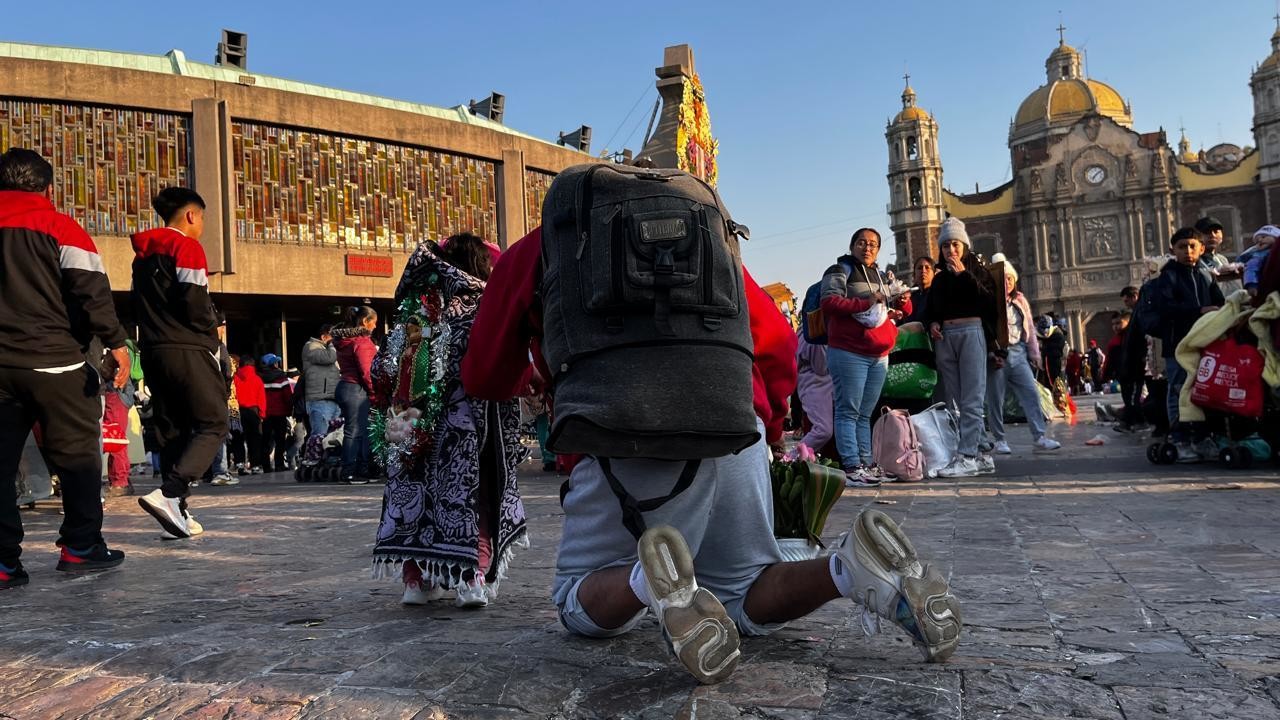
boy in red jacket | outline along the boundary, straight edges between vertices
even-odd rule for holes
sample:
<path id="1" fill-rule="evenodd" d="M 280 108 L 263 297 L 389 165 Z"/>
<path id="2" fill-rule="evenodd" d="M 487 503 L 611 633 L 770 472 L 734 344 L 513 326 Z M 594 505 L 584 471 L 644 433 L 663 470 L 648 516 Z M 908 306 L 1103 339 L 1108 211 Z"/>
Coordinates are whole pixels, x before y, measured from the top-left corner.
<path id="1" fill-rule="evenodd" d="M 743 270 L 754 353 L 752 392 L 763 440 L 740 453 L 697 463 L 638 459 L 611 459 L 612 473 L 632 498 L 655 498 L 670 492 L 677 476 L 692 466 L 696 473 L 688 488 L 652 509 L 641 507 L 648 529 L 638 543 L 624 525 L 621 506 L 596 458 L 585 457 L 573 470 L 562 499 L 565 518 L 552 595 L 563 625 L 572 632 L 591 637 L 613 637 L 631 630 L 652 608 L 673 652 L 690 673 L 703 683 L 719 682 L 731 674 L 739 658 L 739 634 L 764 635 L 838 597 L 858 598 L 874 612 L 906 627 L 931 661 L 943 659 L 955 649 L 960 625 L 959 608 L 939 574 L 920 564 L 909 542 L 887 516 L 872 510 L 861 515 L 832 558 L 783 563 L 773 533 L 768 444 L 779 442 L 788 399 L 796 384 L 795 335 L 772 301 Z M 504 400 L 526 394 L 551 376 L 538 346 L 543 326 L 538 292 L 541 282 L 541 231 L 536 229 L 500 256 L 482 299 L 461 370 L 466 393 L 483 399 Z"/>

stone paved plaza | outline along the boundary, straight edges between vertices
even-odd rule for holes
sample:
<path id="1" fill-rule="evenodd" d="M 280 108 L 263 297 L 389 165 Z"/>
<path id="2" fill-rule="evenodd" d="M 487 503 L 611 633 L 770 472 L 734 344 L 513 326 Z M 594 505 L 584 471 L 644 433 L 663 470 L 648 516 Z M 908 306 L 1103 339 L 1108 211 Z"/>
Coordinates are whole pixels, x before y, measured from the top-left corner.
<path id="1" fill-rule="evenodd" d="M 1069 718 L 1280 718 L 1280 482 L 1273 467 L 1239 473 L 1208 465 L 1155 469 L 1142 457 L 1139 442 L 1087 424 L 1055 428 L 1065 447 L 1058 454 L 1032 457 L 1024 428 L 1010 430 L 1016 455 L 1001 460 L 997 476 L 845 492 L 827 529 L 832 540 L 864 506 L 882 508 L 902 523 L 924 556 L 943 566 L 963 604 L 967 630 L 959 650 L 945 665 L 923 665 L 897 628 L 865 638 L 852 604 L 840 601 L 770 637 L 746 639 L 738 674 L 721 686 L 699 687 L 669 658 L 653 621 L 617 641 L 589 641 L 563 632 L 547 599 L 560 527 L 556 477 L 529 469 L 523 482 L 533 548 L 520 554 L 495 606 L 464 612 L 444 602 L 423 608 L 401 607 L 399 585 L 370 581 L 368 555 L 380 505 L 381 486 L 301 485 L 284 476 L 253 477 L 237 488 L 201 488 L 192 504 L 208 533 L 186 542 L 160 542 L 156 524 L 128 497 L 108 502 L 107 538 L 130 556 L 120 571 L 77 577 L 54 572 L 57 507 L 49 501 L 24 514 L 29 587 L 0 593 L 0 718 L 717 718 Z M 1102 431 L 1109 436 L 1105 447 L 1085 447 L 1084 440 Z"/>

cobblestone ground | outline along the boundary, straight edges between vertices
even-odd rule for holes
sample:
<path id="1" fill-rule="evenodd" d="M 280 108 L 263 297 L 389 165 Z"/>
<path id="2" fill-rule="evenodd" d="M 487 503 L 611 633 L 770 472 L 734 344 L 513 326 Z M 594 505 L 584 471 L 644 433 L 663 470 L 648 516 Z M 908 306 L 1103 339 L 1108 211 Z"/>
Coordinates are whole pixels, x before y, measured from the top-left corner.
<path id="1" fill-rule="evenodd" d="M 960 650 L 944 665 L 923 665 L 897 628 L 865 638 L 851 603 L 835 602 L 773 636 L 745 640 L 743 662 L 732 680 L 700 688 L 669 659 L 653 621 L 612 642 L 567 636 L 547 600 L 560 524 L 556 477 L 528 469 L 523 482 L 533 548 L 519 556 L 495 606 L 472 612 L 442 602 L 426 608 L 402 608 L 397 585 L 370 581 L 368 555 L 380 505 L 381 486 L 300 485 L 281 475 L 252 478 L 237 488 L 202 488 L 192 503 L 208 533 L 183 542 L 160 542 L 156 525 L 128 497 L 108 502 L 107 538 L 130 555 L 118 571 L 74 578 L 53 571 L 57 507 L 47 502 L 24 514 L 30 586 L 0 594 L 0 718 L 671 718 L 1157 718 L 1280 718 L 1280 487 L 1274 467 L 1235 473 L 1212 465 L 1154 468 L 1145 461 L 1138 441 L 1084 424 L 1055 428 L 1065 447 L 1054 455 L 1032 456 L 1024 428 L 1012 428 L 1015 456 L 1001 459 L 994 477 L 845 492 L 827 530 L 834 539 L 862 507 L 877 506 L 899 519 L 924 555 L 945 568 L 963 605 L 967 629 Z M 1100 431 L 1111 441 L 1100 448 L 1083 444 Z"/>

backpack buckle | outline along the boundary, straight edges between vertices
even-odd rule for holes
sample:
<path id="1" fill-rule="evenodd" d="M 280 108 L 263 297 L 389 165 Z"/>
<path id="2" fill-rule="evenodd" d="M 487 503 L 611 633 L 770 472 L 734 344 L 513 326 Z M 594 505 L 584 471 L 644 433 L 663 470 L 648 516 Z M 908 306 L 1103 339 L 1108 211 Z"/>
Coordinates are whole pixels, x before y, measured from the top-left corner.
<path id="1" fill-rule="evenodd" d="M 745 225 L 737 223 L 731 219 L 726 221 L 727 227 L 731 235 L 737 235 L 743 240 L 750 240 L 750 229 Z"/>
<path id="2" fill-rule="evenodd" d="M 656 253 L 654 269 L 655 274 L 670 275 L 674 273 L 675 265 L 673 250 L 672 246 L 660 246 L 656 248 Z"/>
<path id="3" fill-rule="evenodd" d="M 717 331 L 721 328 L 722 324 L 721 318 L 713 316 L 704 315 L 702 318 L 702 323 L 705 329 L 709 331 Z"/>

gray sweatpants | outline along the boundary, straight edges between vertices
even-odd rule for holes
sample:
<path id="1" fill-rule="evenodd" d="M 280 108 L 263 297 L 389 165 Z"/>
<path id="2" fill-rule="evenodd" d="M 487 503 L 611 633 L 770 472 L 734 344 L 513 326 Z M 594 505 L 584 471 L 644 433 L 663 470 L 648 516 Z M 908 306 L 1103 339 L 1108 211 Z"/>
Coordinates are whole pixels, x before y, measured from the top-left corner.
<path id="1" fill-rule="evenodd" d="M 942 325 L 942 338 L 935 346 L 938 371 L 948 405 L 959 407 L 959 451 L 963 456 L 976 457 L 983 430 L 983 409 L 986 391 L 987 369 L 987 350 L 985 338 L 980 321 L 964 324 Z"/>
<path id="2" fill-rule="evenodd" d="M 681 532 L 691 551 L 699 585 L 709 590 L 721 601 L 743 635 L 764 635 L 783 626 L 754 624 L 742 608 L 747 592 L 765 568 L 782 560 L 772 531 L 773 511 L 767 446 L 763 440 L 736 455 L 703 460 L 691 487 L 643 517 L 648 527 L 668 524 Z M 629 631 L 644 617 L 644 610 L 619 629 L 598 628 L 577 600 L 578 586 L 587 575 L 599 569 L 633 565 L 637 560 L 637 541 L 623 525 L 619 501 L 611 490 L 598 462 L 587 456 L 574 467 L 563 504 L 565 518 L 552 594 L 563 625 L 570 631 L 590 637 L 613 637 Z M 613 459 L 613 473 L 632 496 L 640 500 L 667 495 L 684 468 L 684 462 L 637 459 Z"/>

